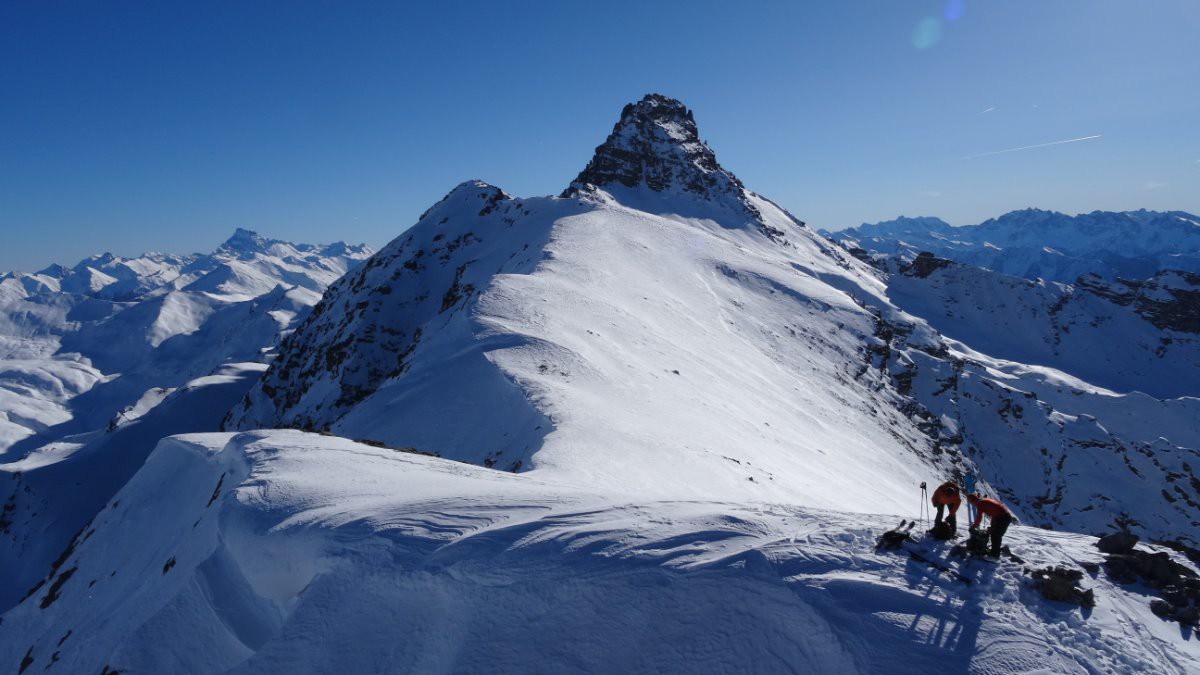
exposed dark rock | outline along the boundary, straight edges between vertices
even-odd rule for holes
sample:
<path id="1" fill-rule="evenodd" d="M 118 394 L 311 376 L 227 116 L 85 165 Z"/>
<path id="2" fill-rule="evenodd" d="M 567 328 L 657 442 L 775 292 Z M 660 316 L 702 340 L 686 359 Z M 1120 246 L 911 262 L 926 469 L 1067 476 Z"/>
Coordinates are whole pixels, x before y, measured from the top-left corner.
<path id="1" fill-rule="evenodd" d="M 1130 583 L 1140 581 L 1156 588 L 1182 584 L 1188 578 L 1197 579 L 1196 572 L 1172 560 L 1166 552 L 1152 553 L 1140 550 L 1133 550 L 1128 553 L 1108 555 L 1105 565 L 1110 575 L 1119 581 Z"/>
<path id="2" fill-rule="evenodd" d="M 1193 570 L 1172 560 L 1167 552 L 1149 552 L 1135 549 L 1125 553 L 1108 555 L 1105 562 L 1105 569 L 1111 578 L 1122 584 L 1140 583 L 1157 590 L 1160 598 L 1152 601 L 1151 608 L 1155 614 L 1167 620 L 1173 620 L 1188 624 L 1195 624 L 1200 618 L 1200 576 Z"/>
<path id="3" fill-rule="evenodd" d="M 902 267 L 900 271 L 902 274 L 919 278 L 925 278 L 938 269 L 944 268 L 954 264 L 950 260 L 939 258 L 928 252 L 921 252 L 916 257 L 911 264 Z"/>
<path id="4" fill-rule="evenodd" d="M 740 206 L 748 220 L 761 222 L 760 213 L 747 199 L 743 184 L 738 178 L 720 166 L 712 150 L 700 140 L 692 112 L 679 101 L 659 94 L 648 94 L 639 102 L 626 105 L 607 140 L 597 148 L 591 161 L 563 193 L 561 197 L 576 197 L 586 195 L 597 189 L 617 185 L 633 188 L 643 185 L 657 192 L 678 190 L 708 201 L 723 201 Z M 781 237 L 783 233 L 776 230 L 767 236 Z"/>
<path id="5" fill-rule="evenodd" d="M 1184 554 L 1192 563 L 1200 565 L 1200 549 L 1194 548 L 1176 540 L 1160 540 L 1155 543 Z"/>
<path id="6" fill-rule="evenodd" d="M 1095 607 L 1094 589 L 1080 589 L 1077 584 L 1083 578 L 1083 572 L 1060 566 L 1056 566 L 1032 571 L 1032 575 L 1036 587 L 1045 598 L 1054 601 L 1078 605 L 1087 608 Z"/>
<path id="7" fill-rule="evenodd" d="M 1158 328 L 1187 333 L 1200 334 L 1200 275 L 1184 271 L 1165 270 L 1144 281 L 1138 281 L 1120 278 L 1115 281 L 1107 281 L 1094 273 L 1079 278 L 1076 282 L 1077 288 L 1122 306 L 1132 306 L 1135 312 Z"/>
<path id="8" fill-rule="evenodd" d="M 1120 554 L 1129 553 L 1139 541 L 1139 537 L 1132 533 L 1125 531 L 1120 531 L 1102 537 L 1097 541 L 1096 546 L 1101 552 L 1109 554 Z"/>
<path id="9" fill-rule="evenodd" d="M 51 605 L 60 597 L 62 588 L 67 581 L 71 578 L 78 568 L 73 567 L 64 571 L 55 578 L 47 593 L 40 601 L 39 606 L 42 609 L 46 609 Z"/>
<path id="10" fill-rule="evenodd" d="M 220 494 L 224 479 L 226 474 L 223 472 L 220 477 L 217 483 L 211 496 L 206 505 L 206 508 L 209 507 L 216 501 Z"/>

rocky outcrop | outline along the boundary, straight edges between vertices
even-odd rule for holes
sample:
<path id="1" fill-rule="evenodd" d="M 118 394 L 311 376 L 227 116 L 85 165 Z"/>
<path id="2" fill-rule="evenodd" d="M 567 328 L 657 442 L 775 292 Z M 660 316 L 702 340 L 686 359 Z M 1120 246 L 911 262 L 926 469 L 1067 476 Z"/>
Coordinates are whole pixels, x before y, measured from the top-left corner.
<path id="1" fill-rule="evenodd" d="M 712 149 L 700 140 L 692 112 L 677 100 L 653 92 L 638 102 L 626 105 L 608 138 L 598 147 L 589 163 L 563 193 L 561 197 L 586 197 L 599 191 L 618 186 L 633 189 L 643 187 L 657 193 L 675 193 L 704 201 L 734 205 L 750 220 L 760 221 L 762 215 L 749 200 L 742 182 L 734 175 L 720 166 Z"/>
<path id="2" fill-rule="evenodd" d="M 1110 282 L 1094 274 L 1083 276 L 1076 281 L 1076 286 L 1082 290 L 1121 306 L 1130 306 L 1142 318 L 1161 329 L 1200 335 L 1200 275 L 1188 272 L 1169 270 L 1160 272 L 1152 277 L 1143 281 L 1120 278 Z"/>
<path id="3" fill-rule="evenodd" d="M 1107 555 L 1104 566 L 1107 573 L 1115 582 L 1123 584 L 1139 584 L 1153 589 L 1160 597 L 1150 602 L 1150 608 L 1158 616 L 1164 619 L 1194 625 L 1200 622 L 1200 576 L 1193 570 L 1171 559 L 1171 555 L 1164 551 L 1150 552 L 1134 548 L 1128 537 L 1115 538 L 1115 534 L 1100 540 L 1097 545 L 1102 551 L 1115 548 L 1120 551 Z"/>
<path id="4" fill-rule="evenodd" d="M 1095 606 L 1094 589 L 1082 589 L 1077 585 L 1083 576 L 1083 571 L 1057 566 L 1035 570 L 1031 573 L 1035 586 L 1042 595 L 1049 600 L 1077 605 L 1086 608 L 1091 608 Z"/>
<path id="5" fill-rule="evenodd" d="M 918 278 L 926 278 L 935 271 L 949 266 L 953 264 L 950 260 L 938 257 L 931 253 L 927 252 L 921 252 L 910 264 L 901 266 L 901 273 L 910 276 L 914 276 Z"/>
<path id="6" fill-rule="evenodd" d="M 1120 531 L 1101 537 L 1097 543 L 1097 547 L 1101 552 L 1111 554 L 1123 554 L 1131 552 L 1139 540 L 1138 536 L 1126 531 Z"/>

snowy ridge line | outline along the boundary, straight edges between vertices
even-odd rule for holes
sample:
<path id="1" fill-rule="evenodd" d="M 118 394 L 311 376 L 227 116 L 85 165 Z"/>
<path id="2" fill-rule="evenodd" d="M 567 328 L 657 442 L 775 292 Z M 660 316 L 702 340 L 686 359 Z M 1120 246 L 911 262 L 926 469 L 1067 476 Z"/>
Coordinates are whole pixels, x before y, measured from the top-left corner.
<path id="1" fill-rule="evenodd" d="M 917 259 L 900 271 L 874 267 L 808 229 L 791 215 L 741 186 L 701 145 L 683 104 L 653 96 L 628 108 L 583 175 L 561 198 L 519 199 L 478 180 L 459 185 L 378 255 L 330 289 L 311 316 L 286 340 L 263 380 L 231 414 L 224 428 L 294 427 L 413 447 L 461 461 L 662 498 L 704 497 L 804 503 L 815 508 L 870 503 L 901 509 L 922 479 L 974 473 L 1030 523 L 1098 534 L 1129 526 L 1148 538 L 1196 542 L 1195 437 L 1191 400 L 1157 401 L 1132 394 L 1113 400 L 1111 382 L 1094 382 L 1110 368 L 1037 358 L 1017 361 L 1013 346 L 1032 333 L 1046 346 L 1086 358 L 1095 343 L 1071 335 L 1101 335 L 1092 323 L 1122 327 L 1107 356 L 1142 354 L 1159 368 L 1141 381 L 1158 379 L 1170 356 L 1191 354 L 1191 342 L 1134 316 L 1097 313 L 1109 301 L 1062 308 L 1044 284 L 999 282 L 982 272 L 955 284 L 944 279 L 961 271 L 936 260 Z M 971 280 L 998 291 L 998 301 L 977 307 L 948 301 L 972 291 Z M 1140 497 L 1116 502 L 1108 494 L 1115 483 Z M 1148 370 L 1135 358 L 1122 372 Z M 1182 290 L 1171 282 L 1158 295 Z"/>
<path id="2" fill-rule="evenodd" d="M 48 670 L 155 672 L 182 666 L 193 672 L 288 672 L 339 665 L 351 672 L 422 669 L 515 671 L 536 662 L 556 671 L 614 667 L 629 671 L 695 672 L 695 668 L 743 672 L 815 668 L 830 672 L 877 672 L 903 653 L 903 671 L 939 668 L 977 672 L 1020 672 L 1043 667 L 1060 672 L 1189 672 L 1200 666 L 1200 647 L 1151 614 L 1145 596 L 1110 582 L 1104 573 L 1086 580 L 1099 602 L 1090 612 L 1043 600 L 1015 564 L 953 563 L 975 583 L 964 586 L 903 555 L 874 551 L 876 538 L 896 517 L 846 514 L 787 505 L 695 501 L 628 501 L 595 495 L 571 486 L 296 431 L 177 436 L 163 441 L 140 472 L 96 518 L 94 535 L 83 540 L 62 566 L 76 571 L 59 587 L 60 597 L 43 611 L 36 595 L 5 615 L 0 663 L 16 664 L 27 654 Z M 1007 539 L 1034 566 L 1100 561 L 1093 538 L 1017 526 Z M 400 631 L 408 640 L 382 640 Z M 944 557 L 935 544 L 925 555 Z"/>
<path id="3" fill-rule="evenodd" d="M 162 391 L 146 410 L 107 428 L 43 446 L 18 461 L 0 465 L 0 502 L 4 502 L 0 542 L 0 567 L 9 583 L 0 587 L 0 612 L 18 602 L 21 593 L 44 577 L 61 550 L 81 531 L 139 469 L 161 439 L 174 434 L 214 429 L 224 413 L 264 371 L 264 364 L 229 364 L 213 374 L 198 378 L 171 392 Z"/>

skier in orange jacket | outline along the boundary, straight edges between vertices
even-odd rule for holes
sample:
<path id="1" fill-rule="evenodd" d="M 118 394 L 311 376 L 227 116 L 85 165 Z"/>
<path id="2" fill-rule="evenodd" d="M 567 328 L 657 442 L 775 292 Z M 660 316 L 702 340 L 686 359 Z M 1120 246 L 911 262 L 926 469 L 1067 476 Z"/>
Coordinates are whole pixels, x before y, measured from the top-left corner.
<path id="1" fill-rule="evenodd" d="M 957 484 L 952 481 L 947 481 L 938 487 L 932 494 L 931 501 L 936 510 L 934 525 L 935 529 L 939 527 L 943 520 L 943 510 L 949 510 L 945 521 L 949 527 L 951 535 L 957 530 L 956 513 L 961 504 L 961 490 Z"/>
<path id="2" fill-rule="evenodd" d="M 1014 519 L 1013 513 L 999 501 L 989 498 L 979 497 L 975 492 L 966 496 L 968 501 L 976 510 L 976 517 L 970 527 L 970 531 L 978 528 L 984 514 L 989 517 L 990 523 L 989 531 L 991 543 L 991 555 L 998 557 L 1000 553 L 1002 539 L 1007 529 Z"/>

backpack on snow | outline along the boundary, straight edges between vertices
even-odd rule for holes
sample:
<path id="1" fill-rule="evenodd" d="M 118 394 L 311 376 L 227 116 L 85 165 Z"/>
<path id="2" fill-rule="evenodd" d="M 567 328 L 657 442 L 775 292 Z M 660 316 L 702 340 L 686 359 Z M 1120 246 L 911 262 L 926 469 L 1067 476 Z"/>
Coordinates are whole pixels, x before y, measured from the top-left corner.
<path id="1" fill-rule="evenodd" d="M 984 555 L 988 553 L 990 549 L 989 533 L 985 530 L 977 529 L 971 531 L 969 537 L 967 544 L 967 549 L 969 553 Z"/>
<path id="2" fill-rule="evenodd" d="M 942 540 L 948 540 L 954 537 L 955 532 L 948 522 L 944 521 L 935 524 L 929 531 L 929 535 L 935 539 Z"/>

